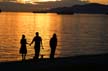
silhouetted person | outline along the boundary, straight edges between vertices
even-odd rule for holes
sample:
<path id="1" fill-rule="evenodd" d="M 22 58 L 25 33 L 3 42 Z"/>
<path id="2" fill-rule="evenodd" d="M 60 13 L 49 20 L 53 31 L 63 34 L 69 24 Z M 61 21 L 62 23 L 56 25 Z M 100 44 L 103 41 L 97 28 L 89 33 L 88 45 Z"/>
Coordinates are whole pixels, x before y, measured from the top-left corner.
<path id="1" fill-rule="evenodd" d="M 25 60 L 27 52 L 27 48 L 26 47 L 27 42 L 25 36 L 26 35 L 22 35 L 22 37 L 20 41 L 21 46 L 20 49 L 20 53 L 22 56 L 22 60 Z"/>
<path id="2" fill-rule="evenodd" d="M 51 50 L 50 54 L 50 58 L 53 59 L 54 57 L 57 44 L 57 37 L 55 33 L 54 33 L 51 39 L 50 40 L 50 46 Z"/>
<path id="3" fill-rule="evenodd" d="M 35 54 L 34 59 L 38 59 L 39 58 L 40 48 L 42 45 L 42 38 L 40 37 L 38 32 L 36 32 L 36 36 L 35 36 L 30 44 L 30 47 L 32 43 L 35 42 L 34 48 L 35 50 Z"/>

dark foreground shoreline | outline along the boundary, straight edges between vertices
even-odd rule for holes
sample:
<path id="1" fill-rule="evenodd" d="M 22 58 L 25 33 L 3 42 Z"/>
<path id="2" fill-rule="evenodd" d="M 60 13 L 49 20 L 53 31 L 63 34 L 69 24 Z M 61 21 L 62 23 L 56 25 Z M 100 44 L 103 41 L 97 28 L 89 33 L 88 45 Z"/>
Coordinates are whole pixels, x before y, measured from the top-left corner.
<path id="1" fill-rule="evenodd" d="M 0 62 L 0 71 L 96 71 L 100 70 L 105 71 L 103 70 L 108 70 L 108 65 L 107 67 L 108 63 L 108 54 L 100 54 L 98 55 L 84 55 L 78 56 L 68 57 L 56 58 L 52 60 L 47 58 L 43 59 L 34 60 L 32 59 L 27 60 L 23 61 L 16 61 L 4 62 Z"/>

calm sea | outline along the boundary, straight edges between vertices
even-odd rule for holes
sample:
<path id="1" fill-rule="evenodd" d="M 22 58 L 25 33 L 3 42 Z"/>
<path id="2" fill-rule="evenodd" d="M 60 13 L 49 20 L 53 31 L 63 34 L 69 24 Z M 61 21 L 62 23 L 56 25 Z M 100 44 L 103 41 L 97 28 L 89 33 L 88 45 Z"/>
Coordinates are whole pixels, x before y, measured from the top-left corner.
<path id="1" fill-rule="evenodd" d="M 19 53 L 20 45 L 20 41 L 22 34 L 25 34 L 26 36 L 27 42 L 30 43 L 35 35 L 35 32 L 39 32 L 40 36 L 42 37 L 44 50 L 41 49 L 41 53 L 39 54 L 44 54 L 45 56 L 43 57 L 48 58 L 50 53 L 49 41 L 52 36 L 54 32 L 55 34 L 56 32 L 58 40 L 58 44 L 55 57 L 64 57 L 81 55 L 94 54 L 107 53 L 108 51 L 108 15 L 100 14 L 83 14 L 65 15 L 60 15 L 52 13 L 39 14 L 37 13 L 25 13 L 7 12 L 1 12 L 0 15 L 0 62 L 7 61 L 21 60 L 21 56 Z M 28 52 L 27 54 L 27 58 L 25 59 L 29 59 L 33 57 L 34 55 L 34 44 L 31 46 L 27 45 Z"/>

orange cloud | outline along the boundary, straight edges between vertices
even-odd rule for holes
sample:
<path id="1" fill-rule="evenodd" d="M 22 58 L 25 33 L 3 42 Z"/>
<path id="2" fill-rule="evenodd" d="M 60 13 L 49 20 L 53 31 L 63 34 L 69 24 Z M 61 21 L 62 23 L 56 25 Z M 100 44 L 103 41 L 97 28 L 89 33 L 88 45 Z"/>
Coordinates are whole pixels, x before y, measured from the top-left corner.
<path id="1" fill-rule="evenodd" d="M 108 0 L 88 0 L 91 2 L 101 3 L 104 4 L 108 4 Z"/>

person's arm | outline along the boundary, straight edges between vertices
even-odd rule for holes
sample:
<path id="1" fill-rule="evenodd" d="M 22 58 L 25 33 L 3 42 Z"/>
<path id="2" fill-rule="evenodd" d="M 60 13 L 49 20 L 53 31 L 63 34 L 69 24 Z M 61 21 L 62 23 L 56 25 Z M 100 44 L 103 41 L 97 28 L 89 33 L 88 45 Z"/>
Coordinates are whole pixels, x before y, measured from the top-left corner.
<path id="1" fill-rule="evenodd" d="M 56 47 L 57 45 L 57 37 L 56 39 Z"/>
<path id="2" fill-rule="evenodd" d="M 20 45 L 22 43 L 20 39 Z"/>
<path id="3" fill-rule="evenodd" d="M 26 38 L 25 40 L 26 44 L 28 44 Z"/>
<path id="4" fill-rule="evenodd" d="M 33 38 L 32 42 L 30 43 L 30 47 L 31 45 L 34 41 L 35 38 Z"/>
<path id="5" fill-rule="evenodd" d="M 42 41 L 42 37 L 41 40 L 41 45 L 42 49 L 44 49 L 43 46 Z"/>

